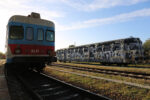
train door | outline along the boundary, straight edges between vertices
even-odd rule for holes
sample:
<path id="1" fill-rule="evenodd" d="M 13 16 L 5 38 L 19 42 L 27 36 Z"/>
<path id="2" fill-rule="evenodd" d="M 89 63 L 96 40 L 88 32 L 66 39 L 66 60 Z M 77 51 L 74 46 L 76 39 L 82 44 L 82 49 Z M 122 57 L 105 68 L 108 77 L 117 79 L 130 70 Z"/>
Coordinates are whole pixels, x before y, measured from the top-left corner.
<path id="1" fill-rule="evenodd" d="M 66 62 L 67 58 L 67 50 L 65 48 L 64 53 L 64 62 Z"/>
<path id="2" fill-rule="evenodd" d="M 95 61 L 94 55 L 95 53 L 95 44 L 91 45 L 89 47 L 89 61 L 91 62 Z"/>
<path id="3" fill-rule="evenodd" d="M 97 44 L 96 51 L 96 56 L 97 62 L 100 62 L 102 58 L 102 44 Z"/>

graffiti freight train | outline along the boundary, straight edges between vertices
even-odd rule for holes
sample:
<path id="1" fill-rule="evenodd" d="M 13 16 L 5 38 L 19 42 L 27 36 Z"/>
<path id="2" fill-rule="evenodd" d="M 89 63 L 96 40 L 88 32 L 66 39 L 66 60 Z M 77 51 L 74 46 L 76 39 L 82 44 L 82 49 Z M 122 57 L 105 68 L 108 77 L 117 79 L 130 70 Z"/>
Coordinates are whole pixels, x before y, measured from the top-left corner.
<path id="1" fill-rule="evenodd" d="M 132 38 L 128 38 L 116 40 L 104 42 L 97 43 L 85 45 L 79 46 L 74 46 L 67 48 L 57 50 L 56 55 L 57 55 L 57 59 L 60 61 L 66 62 L 67 61 L 71 62 L 72 61 L 89 62 L 99 62 L 103 64 L 126 64 L 135 63 L 133 64 L 139 63 L 141 62 L 143 58 L 143 54 L 142 43 L 140 39 L 139 38 L 135 38 L 131 37 Z"/>

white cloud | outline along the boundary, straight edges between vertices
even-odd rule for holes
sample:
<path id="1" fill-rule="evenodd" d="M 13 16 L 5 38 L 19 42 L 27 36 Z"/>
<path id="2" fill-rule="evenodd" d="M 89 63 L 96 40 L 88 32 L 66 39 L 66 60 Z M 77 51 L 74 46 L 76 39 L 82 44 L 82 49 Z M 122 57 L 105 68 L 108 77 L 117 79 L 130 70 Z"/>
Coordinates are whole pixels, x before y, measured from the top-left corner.
<path id="1" fill-rule="evenodd" d="M 104 8 L 109 8 L 117 6 L 122 6 L 133 5 L 139 3 L 149 1 L 147 0 L 91 0 L 93 1 L 89 0 L 62 0 L 63 2 L 70 6 L 79 10 L 87 11 L 91 11 Z"/>
<path id="2" fill-rule="evenodd" d="M 109 24 L 118 23 L 130 20 L 134 20 L 132 19 L 148 16 L 150 16 L 150 8 L 145 9 L 147 8 L 144 9 L 135 11 L 129 13 L 125 13 L 118 15 L 106 18 L 94 19 L 89 20 L 85 21 L 72 23 L 71 25 L 65 26 L 61 25 L 58 23 L 56 23 L 57 29 L 58 29 L 57 31 L 73 30 L 78 29 L 91 27 L 104 25 Z"/>
<path id="3" fill-rule="evenodd" d="M 65 13 L 58 11 L 52 11 L 42 6 L 41 5 L 41 4 L 36 5 L 32 4 L 32 5 L 29 3 L 33 2 L 37 2 L 34 0 L 0 0 L 0 17 L 1 21 L 0 28 L 0 51 L 4 52 L 5 39 L 6 35 L 6 26 L 10 17 L 13 15 L 24 15 L 26 16 L 32 12 L 36 12 L 40 13 L 42 18 L 44 19 L 53 20 L 56 18 L 60 17 L 64 17 L 65 15 Z"/>
<path id="4" fill-rule="evenodd" d="M 11 14 L 29 14 L 31 12 L 38 12 L 44 15 L 45 15 L 50 18 L 64 17 L 65 15 L 65 13 L 58 11 L 54 11 L 50 10 L 39 4 L 40 5 L 36 5 L 32 4 L 33 5 L 29 4 L 37 1 L 33 0 L 12 0 L 14 1 L 10 0 L 2 0 L 4 1 L 0 1 L 0 8 L 1 10 L 5 10 L 9 11 L 9 14 L 11 11 Z"/>

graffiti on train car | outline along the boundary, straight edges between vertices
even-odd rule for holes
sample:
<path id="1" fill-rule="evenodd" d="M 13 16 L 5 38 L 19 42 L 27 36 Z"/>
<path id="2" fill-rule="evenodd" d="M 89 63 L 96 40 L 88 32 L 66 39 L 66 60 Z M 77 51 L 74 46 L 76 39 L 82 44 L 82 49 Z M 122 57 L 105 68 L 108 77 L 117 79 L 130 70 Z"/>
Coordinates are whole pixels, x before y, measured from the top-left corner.
<path id="1" fill-rule="evenodd" d="M 127 39 L 123 39 L 111 41 L 98 43 L 91 44 L 87 45 L 79 46 L 75 47 L 75 46 L 68 48 L 57 50 L 57 57 L 59 61 L 70 61 L 68 62 L 75 61 L 93 62 L 110 63 L 137 63 L 142 61 L 143 55 L 142 43 L 139 38 L 125 38 Z"/>

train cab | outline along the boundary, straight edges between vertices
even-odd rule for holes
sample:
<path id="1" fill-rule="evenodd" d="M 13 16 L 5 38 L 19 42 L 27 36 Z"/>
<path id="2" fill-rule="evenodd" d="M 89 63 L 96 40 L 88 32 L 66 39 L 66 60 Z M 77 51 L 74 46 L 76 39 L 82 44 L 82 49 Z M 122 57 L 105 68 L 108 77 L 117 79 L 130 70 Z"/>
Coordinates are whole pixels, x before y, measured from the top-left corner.
<path id="1" fill-rule="evenodd" d="M 13 16 L 9 19 L 7 27 L 6 44 L 6 55 L 7 59 L 6 63 L 20 63 L 29 64 L 33 64 L 33 63 L 38 65 L 41 64 L 52 63 L 50 62 L 56 61 L 55 44 L 55 26 L 53 22 L 48 20 L 42 19 L 40 18 L 40 14 L 36 13 L 30 13 L 32 14 L 27 16 L 15 15 Z"/>

